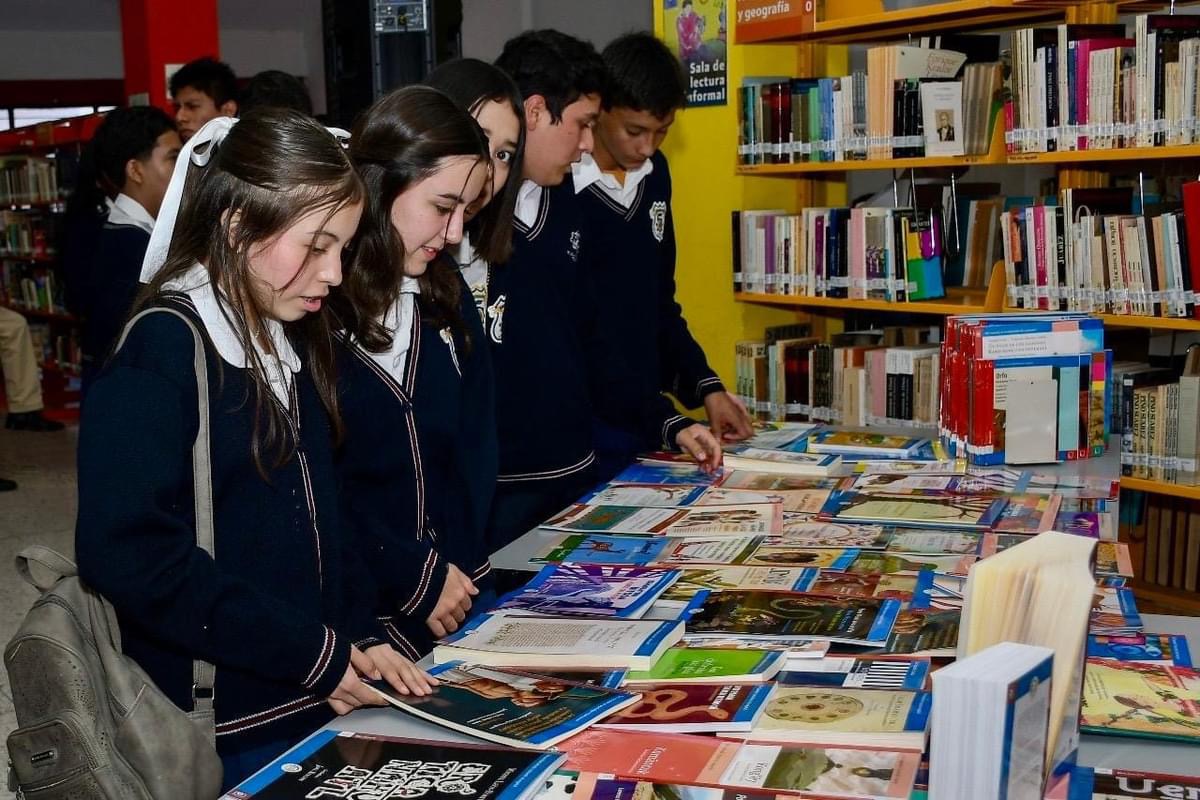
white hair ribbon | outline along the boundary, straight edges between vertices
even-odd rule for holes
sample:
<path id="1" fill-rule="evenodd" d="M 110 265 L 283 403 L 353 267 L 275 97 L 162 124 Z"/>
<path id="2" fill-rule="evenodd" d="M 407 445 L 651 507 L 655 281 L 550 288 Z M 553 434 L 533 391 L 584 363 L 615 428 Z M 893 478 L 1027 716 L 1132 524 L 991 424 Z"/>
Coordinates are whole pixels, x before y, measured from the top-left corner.
<path id="1" fill-rule="evenodd" d="M 222 116 L 210 120 L 191 137 L 179 153 L 170 182 L 164 196 L 143 261 L 140 276 L 141 283 L 149 283 L 162 268 L 167 259 L 182 198 L 188 170 L 191 163 L 204 168 L 215 153 L 220 143 L 237 122 L 238 118 Z M 347 147 L 351 134 L 342 128 L 327 128 L 343 148 Z"/>

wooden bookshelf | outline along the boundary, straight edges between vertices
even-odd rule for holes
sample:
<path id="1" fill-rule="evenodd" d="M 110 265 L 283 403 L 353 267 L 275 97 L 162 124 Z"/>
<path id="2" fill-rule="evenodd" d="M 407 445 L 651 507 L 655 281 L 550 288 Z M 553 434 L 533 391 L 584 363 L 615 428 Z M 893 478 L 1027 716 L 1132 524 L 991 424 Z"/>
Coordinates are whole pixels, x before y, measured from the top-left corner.
<path id="1" fill-rule="evenodd" d="M 1154 330 L 1190 331 L 1200 333 L 1200 319 L 1188 318 L 1155 317 L 1138 315 L 1123 315 L 1102 313 L 1092 315 L 1101 318 L 1107 326 L 1127 328 L 1144 328 Z"/>
<path id="2" fill-rule="evenodd" d="M 1187 145 L 1139 148 L 1106 149 L 1073 151 L 1059 151 L 1047 153 L 1016 153 L 1008 155 L 1005 163 L 1021 165 L 1036 164 L 1048 165 L 1169 159 L 1200 158 L 1200 145 Z"/>
<path id="3" fill-rule="evenodd" d="M 1193 500 L 1200 501 L 1200 486 L 1186 485 L 1169 482 L 1122 476 L 1120 480 L 1122 490 L 1142 491 L 1152 494 L 1165 495 Z"/>

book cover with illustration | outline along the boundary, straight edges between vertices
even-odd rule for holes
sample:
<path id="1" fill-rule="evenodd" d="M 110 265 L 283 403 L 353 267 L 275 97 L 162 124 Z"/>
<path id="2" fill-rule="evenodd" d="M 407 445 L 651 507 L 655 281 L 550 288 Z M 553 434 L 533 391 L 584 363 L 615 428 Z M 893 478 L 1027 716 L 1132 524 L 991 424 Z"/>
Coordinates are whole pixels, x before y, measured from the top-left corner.
<path id="1" fill-rule="evenodd" d="M 745 535 L 778 533 L 782 523 L 782 508 L 774 504 L 682 508 L 649 508 L 633 506 L 593 505 L 575 504 L 545 522 L 539 527 L 576 532 L 647 535 Z"/>
<path id="2" fill-rule="evenodd" d="M 854 525 L 785 516 L 782 529 L 778 535 L 768 536 L 762 543 L 767 546 L 822 548 L 858 548 L 871 550 L 884 549 L 890 540 L 890 535 L 884 527 L 875 525 Z"/>
<path id="3" fill-rule="evenodd" d="M 959 530 L 988 530 L 1000 517 L 1007 503 L 1005 499 L 958 496 L 951 498 L 904 495 L 868 494 L 847 490 L 834 492 L 821 513 L 821 517 L 838 521 Z"/>
<path id="4" fill-rule="evenodd" d="M 891 599 L 902 601 L 906 608 L 926 608 L 930 605 L 935 573 L 926 570 L 920 572 L 901 574 L 888 574 L 864 572 L 844 572 L 822 571 L 803 591 L 808 593 L 828 596 Z"/>
<path id="5" fill-rule="evenodd" d="M 820 425 L 812 423 L 769 421 L 755 423 L 752 437 L 745 442 L 756 448 L 802 452 L 806 450 L 809 436 L 820 429 Z"/>
<path id="6" fill-rule="evenodd" d="M 824 596 L 779 592 L 721 592 L 708 595 L 703 604 L 687 622 L 687 633 L 696 636 L 751 635 L 765 637 L 803 637 L 861 645 L 881 645 L 885 643 L 902 604 L 896 600 L 860 599 L 834 599 Z"/>
<path id="7" fill-rule="evenodd" d="M 818 512 L 827 501 L 832 488 L 792 489 L 782 489 L 755 491 L 722 486 L 708 488 L 695 504 L 702 506 L 752 504 L 768 503 L 779 504 L 785 513 L 800 514 L 813 514 Z"/>
<path id="8" fill-rule="evenodd" d="M 705 494 L 708 487 L 683 484 L 605 484 L 594 489 L 580 497 L 577 504 L 673 508 L 692 506 Z"/>
<path id="9" fill-rule="evenodd" d="M 671 569 L 585 564 L 556 564 L 545 566 L 524 586 L 501 598 L 492 611 L 514 611 L 551 616 L 604 616 L 622 618 L 638 618 L 679 578 L 680 572 Z"/>
<path id="10" fill-rule="evenodd" d="M 842 549 L 801 547 L 785 545 L 768 545 L 764 541 L 760 543 L 748 554 L 743 557 L 739 563 L 750 566 L 796 566 L 811 567 L 826 570 L 845 570 L 858 557 L 861 551 L 856 548 L 846 548 Z"/>
<path id="11" fill-rule="evenodd" d="M 870 650 L 865 654 L 882 655 L 917 655 L 933 657 L 955 657 L 960 625 L 961 609 L 950 609 L 920 610 L 903 610 L 898 614 L 886 643 L 880 647 Z"/>
<path id="12" fill-rule="evenodd" d="M 1122 662 L 1089 657 L 1085 670 L 1079 730 L 1090 733 L 1143 737 L 1200 743 L 1200 673 L 1188 668 L 1176 667 L 1163 663 Z"/>
<path id="13" fill-rule="evenodd" d="M 923 555 L 897 554 L 882 552 L 863 552 L 854 561 L 846 570 L 861 574 L 912 574 L 925 571 L 943 574 L 966 575 L 970 567 L 977 559 L 972 555 Z"/>
<path id="14" fill-rule="evenodd" d="M 992 530 L 999 533 L 1036 534 L 1053 529 L 1062 498 L 1057 496 L 1033 495 L 1013 495 L 1006 498 L 1007 502 L 1000 516 L 992 526 Z"/>
<path id="15" fill-rule="evenodd" d="M 906 658 L 882 657 L 831 657 L 792 664 L 775 678 L 778 686 L 809 686 L 918 691 L 926 688 L 931 666 L 929 658 L 913 657 Z"/>
<path id="16" fill-rule="evenodd" d="M 421 696 L 399 693 L 385 681 L 368 681 L 368 685 L 397 708 L 452 730 L 514 747 L 546 749 L 592 724 L 637 702 L 637 694 L 602 687 L 571 683 L 544 675 L 450 662 L 428 670 L 440 682 L 432 694 Z"/>
<path id="17" fill-rule="evenodd" d="M 930 440 L 900 435 L 891 435 L 867 431 L 849 431 L 821 430 L 810 435 L 807 440 L 807 450 L 811 453 L 838 454 L 850 459 L 864 458 L 873 459 L 884 457 L 909 458 Z"/>
<path id="18" fill-rule="evenodd" d="M 1162 662 L 1178 667 L 1193 668 L 1187 637 L 1181 635 L 1148 633 L 1124 636 L 1088 635 L 1087 656 L 1114 660 L 1151 663 Z"/>
<path id="19" fill-rule="evenodd" d="M 772 679 L 787 662 L 787 653 L 777 650 L 756 650 L 690 646 L 670 648 L 649 670 L 627 672 L 624 685 L 692 683 L 763 683 Z"/>
<path id="20" fill-rule="evenodd" d="M 597 723 L 597 727 L 629 731 L 634 730 L 683 733 L 722 733 L 750 731 L 755 722 L 761 715 L 773 688 L 767 685 L 722 684 L 685 684 L 663 685 L 648 684 L 637 687 L 640 697 L 637 702 Z"/>
<path id="21" fill-rule="evenodd" d="M 912 555 L 967 555 L 981 557 L 992 554 L 988 544 L 991 534 L 959 531 L 945 531 L 919 530 L 896 528 L 889 536 L 885 548 L 885 552 Z"/>
<path id="22" fill-rule="evenodd" d="M 532 563 L 573 563 L 629 565 L 636 566 L 649 564 L 658 560 L 670 543 L 669 539 L 637 537 L 575 534 L 562 536 L 549 542 L 540 553 L 531 558 Z"/>
<path id="23" fill-rule="evenodd" d="M 719 485 L 720 488 L 764 492 L 816 490 L 830 490 L 839 488 L 844 479 L 839 477 L 811 477 L 745 470 L 726 471 L 725 476 Z"/>
<path id="24" fill-rule="evenodd" d="M 661 599 L 668 601 L 687 601 L 699 591 L 706 589 L 716 591 L 743 590 L 767 590 L 802 591 L 816 579 L 819 571 L 813 568 L 789 567 L 713 566 L 681 569 L 679 579 L 662 594 Z"/>
<path id="25" fill-rule="evenodd" d="M 765 746 L 683 734 L 660 734 L 592 729 L 564 743 L 568 769 L 644 780 L 658 784 L 698 785 L 765 793 L 795 794 L 855 800 L 910 798 L 921 754 L 894 749 L 836 748 L 797 745 Z"/>
<path id="26" fill-rule="evenodd" d="M 846 488 L 860 493 L 911 494 L 934 496 L 947 496 L 959 493 L 956 488 L 967 478 L 961 475 L 897 473 L 899 474 L 862 473 L 856 476 Z"/>
<path id="27" fill-rule="evenodd" d="M 1096 634 L 1117 635 L 1124 635 L 1140 633 L 1144 629 L 1143 622 L 1137 609 L 1133 590 L 1124 587 L 1106 586 L 1097 586 L 1094 591 L 1092 607 L 1089 622 L 1089 631 Z"/>
<path id="28" fill-rule="evenodd" d="M 724 462 L 727 468 L 735 470 L 753 470 L 786 474 L 817 476 L 829 475 L 841 464 L 841 457 L 837 455 L 767 449 L 753 446 L 747 443 L 724 445 Z"/>
<path id="29" fill-rule="evenodd" d="M 609 482 L 613 484 L 638 484 L 643 485 L 666 484 L 702 486 L 711 486 L 720 484 L 724 476 L 718 473 L 709 474 L 702 471 L 693 463 L 648 463 L 639 461 L 630 465 Z"/>
<path id="30" fill-rule="evenodd" d="M 1095 551 L 1095 572 L 1097 576 L 1131 577 L 1134 575 L 1131 558 L 1127 544 L 1118 542 L 1102 541 L 1097 543 Z"/>
<path id="31" fill-rule="evenodd" d="M 700 565 L 736 565 L 747 561 L 760 546 L 763 536 L 733 536 L 731 537 L 670 537 L 665 540 L 665 546 L 656 560 L 662 564 L 673 566 Z"/>
<path id="32" fill-rule="evenodd" d="M 929 692 L 843 687 L 801 686 L 776 685 L 763 713 L 747 737 L 755 741 L 819 743 L 829 745 L 886 745 L 919 752 L 924 749 L 933 697 Z"/>
<path id="33" fill-rule="evenodd" d="M 529 800 L 542 790 L 546 781 L 566 759 L 562 754 L 484 745 L 440 743 L 326 729 L 313 734 L 223 796 L 223 800 L 297 800 L 322 797 L 400 797 L 427 800 L 460 800 L 464 797 L 487 797 L 493 800 Z"/>

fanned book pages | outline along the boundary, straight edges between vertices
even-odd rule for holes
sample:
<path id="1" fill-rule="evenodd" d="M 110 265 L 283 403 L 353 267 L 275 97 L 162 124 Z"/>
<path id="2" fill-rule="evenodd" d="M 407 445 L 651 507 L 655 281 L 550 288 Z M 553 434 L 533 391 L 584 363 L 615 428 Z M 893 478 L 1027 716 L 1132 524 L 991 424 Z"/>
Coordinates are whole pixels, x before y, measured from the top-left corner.
<path id="1" fill-rule="evenodd" d="M 1047 740 L 1047 770 L 1071 761 L 1078 746 L 1079 703 L 1088 624 L 1095 585 L 1091 564 L 1096 543 L 1092 539 L 1050 531 L 974 564 L 967 580 L 958 649 L 959 658 L 965 658 L 1004 641 L 1046 647 L 1054 651 L 1053 676 L 1050 701 L 1050 722 Z"/>
<path id="2" fill-rule="evenodd" d="M 439 682 L 435 692 L 424 696 L 398 693 L 385 681 L 372 681 L 368 684 L 391 704 L 411 714 L 455 731 L 509 746 L 544 750 L 600 720 L 638 702 L 638 696 L 633 693 L 568 682 L 548 676 L 453 662 L 435 667 L 429 671 Z"/>
<path id="3" fill-rule="evenodd" d="M 769 745 L 737 742 L 708 737 L 592 729 L 563 743 L 567 769 L 643 780 L 659 784 L 715 787 L 768 796 L 773 794 L 852 800 L 908 800 L 920 763 L 920 754 L 892 749 L 838 748 L 798 745 Z"/>
<path id="4" fill-rule="evenodd" d="M 782 508 L 775 504 L 709 506 L 686 508 L 647 508 L 628 506 L 574 504 L 540 525 L 545 528 L 578 532 L 647 535 L 741 535 L 778 533 L 782 525 Z"/>
<path id="5" fill-rule="evenodd" d="M 565 760 L 562 754 L 483 745 L 438 743 L 326 729 L 316 732 L 223 796 L 223 800 L 302 800 L 309 798 L 359 797 L 364 798 L 405 797 L 429 800 L 453 800 L 468 797 L 487 797 L 493 800 L 530 800 L 542 790 L 546 781 Z"/>
<path id="6" fill-rule="evenodd" d="M 559 619 L 493 614 L 483 614 L 466 624 L 462 629 L 441 641 L 433 650 L 434 661 L 439 664 L 455 661 L 464 661 L 493 666 L 543 666 L 548 668 L 603 669 L 617 668 L 650 669 L 665 650 L 678 642 L 683 635 L 683 623 L 646 620 Z"/>
<path id="7" fill-rule="evenodd" d="M 679 577 L 679 571 L 667 569 L 578 564 L 547 565 L 525 585 L 499 600 L 493 611 L 510 611 L 549 616 L 590 616 L 624 618 L 640 618 L 650 607 Z"/>

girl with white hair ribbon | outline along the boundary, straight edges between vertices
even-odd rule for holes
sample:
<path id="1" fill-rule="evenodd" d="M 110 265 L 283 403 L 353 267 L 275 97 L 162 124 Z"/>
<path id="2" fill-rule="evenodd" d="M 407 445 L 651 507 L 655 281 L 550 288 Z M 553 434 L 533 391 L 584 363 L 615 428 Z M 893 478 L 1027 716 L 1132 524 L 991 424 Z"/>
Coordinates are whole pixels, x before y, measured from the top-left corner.
<path id="1" fill-rule="evenodd" d="M 295 111 L 263 110 L 240 119 L 218 118 L 205 125 L 181 151 L 140 275 L 146 284 L 119 348 L 95 382 L 84 409 L 79 450 L 78 564 L 82 578 L 111 601 L 118 613 L 124 648 L 183 711 L 212 706 L 226 787 L 234 785 L 333 716 L 378 701 L 359 676 L 385 677 L 402 693 L 427 694 L 433 681 L 384 642 L 360 556 L 341 527 L 332 461 L 333 432 L 339 428 L 326 297 L 341 281 L 341 257 L 360 220 L 364 190 L 337 135 Z M 193 478 L 192 451 L 200 420 L 193 336 L 181 314 L 205 335 L 210 475 Z M 211 487 L 212 553 L 197 545 L 198 517 L 207 516 L 192 487 L 206 483 Z M 215 684 L 209 692 L 196 692 L 192 660 L 215 665 Z"/>

